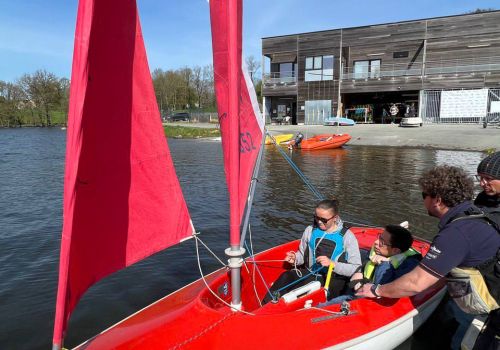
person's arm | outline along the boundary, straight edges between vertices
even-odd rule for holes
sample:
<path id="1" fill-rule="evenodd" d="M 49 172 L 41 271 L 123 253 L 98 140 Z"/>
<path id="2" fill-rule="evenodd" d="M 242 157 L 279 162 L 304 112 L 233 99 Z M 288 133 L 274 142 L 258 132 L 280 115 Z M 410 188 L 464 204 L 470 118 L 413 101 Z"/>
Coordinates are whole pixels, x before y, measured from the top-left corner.
<path id="1" fill-rule="evenodd" d="M 378 286 L 377 293 L 379 297 L 397 298 L 414 295 L 430 287 L 438 282 L 439 278 L 423 269 L 422 267 L 418 266 L 416 268 L 401 277 L 390 283 Z M 371 290 L 372 284 L 365 284 L 356 294 L 357 296 L 371 298 L 378 297 Z"/>
<path id="2" fill-rule="evenodd" d="M 344 243 L 344 248 L 346 252 L 347 256 L 347 262 L 335 262 L 334 272 L 340 275 L 346 276 L 348 277 L 352 276 L 361 265 L 361 258 L 358 243 L 356 238 L 352 232 L 349 229 L 345 234 L 343 239 Z"/>
<path id="3" fill-rule="evenodd" d="M 295 252 L 295 261 L 297 265 L 301 265 L 308 262 L 304 262 L 304 255 L 307 248 L 308 250 L 308 246 L 312 230 L 312 226 L 308 226 L 305 230 L 303 234 L 299 245 L 299 249 Z"/>

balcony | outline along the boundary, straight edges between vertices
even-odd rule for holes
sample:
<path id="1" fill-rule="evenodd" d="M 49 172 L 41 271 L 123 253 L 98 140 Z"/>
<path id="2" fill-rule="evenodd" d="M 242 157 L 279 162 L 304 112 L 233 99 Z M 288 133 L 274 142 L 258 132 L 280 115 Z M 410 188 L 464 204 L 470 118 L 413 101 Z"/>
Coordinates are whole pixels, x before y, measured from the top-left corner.
<path id="1" fill-rule="evenodd" d="M 296 72 L 292 71 L 287 72 L 272 72 L 264 75 L 263 79 L 263 83 L 265 87 L 272 87 L 285 86 L 296 85 L 297 81 Z"/>
<path id="2" fill-rule="evenodd" d="M 383 64 L 375 70 L 370 72 L 362 71 L 354 71 L 352 66 L 345 68 L 342 76 L 342 80 L 366 80 L 379 79 L 388 77 L 392 78 L 397 77 L 412 77 L 434 75 L 476 73 L 486 73 L 496 71 L 500 71 L 500 56 L 470 58 L 450 60 L 426 61 L 425 68 L 422 62 L 416 62 L 412 64 Z"/>

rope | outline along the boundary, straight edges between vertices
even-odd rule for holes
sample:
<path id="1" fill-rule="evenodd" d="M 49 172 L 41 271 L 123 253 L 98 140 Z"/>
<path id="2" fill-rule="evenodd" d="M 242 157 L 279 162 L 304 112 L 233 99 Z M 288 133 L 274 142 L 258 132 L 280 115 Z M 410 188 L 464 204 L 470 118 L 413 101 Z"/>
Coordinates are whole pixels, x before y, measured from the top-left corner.
<path id="1" fill-rule="evenodd" d="M 257 271 L 265 287 L 268 294 L 272 296 L 272 295 L 263 276 L 261 272 L 257 265 L 255 263 L 254 272 Z M 253 251 L 249 251 L 250 257 L 251 255 L 253 262 Z M 258 300 L 260 305 L 262 306 L 261 302 L 257 294 L 257 298 Z M 247 248 L 248 249 L 246 242 L 245 241 L 245 245 Z M 255 287 L 255 282 L 254 284 L 254 289 Z M 258 293 L 255 290 L 256 294 Z"/>
<path id="2" fill-rule="evenodd" d="M 255 295 L 257 302 L 258 300 L 259 306 L 262 306 L 262 303 L 259 297 L 256 287 L 255 276 L 256 270 L 258 270 L 258 266 L 254 264 L 254 268 L 252 272 L 252 278 L 253 288 Z M 252 250 L 248 251 L 252 254 L 251 256 L 253 256 L 253 245 L 252 233 L 250 223 L 248 225 L 250 248 Z M 265 287 L 267 289 L 267 284 L 259 270 L 259 274 Z M 246 264 L 245 262 L 245 266 L 247 266 Z"/>
<path id="3" fill-rule="evenodd" d="M 267 134 L 271 139 L 273 143 L 281 154 L 289 164 L 292 168 L 299 176 L 305 184 L 310 190 L 317 198 L 318 200 L 322 200 L 326 198 L 319 192 L 305 175 L 282 148 L 278 146 L 274 137 L 267 132 Z"/>
<path id="4" fill-rule="evenodd" d="M 303 280 L 311 275 L 315 275 L 323 268 L 322 266 L 316 270 L 312 271 L 310 269 L 310 272 L 304 276 L 292 282 L 277 290 L 276 289 L 276 293 L 281 291 L 294 285 Z"/>
<path id="5" fill-rule="evenodd" d="M 206 280 L 201 267 L 201 263 L 200 259 L 198 241 L 199 240 L 195 235 L 196 240 L 195 241 L 198 266 L 200 272 L 201 278 L 204 283 L 206 287 L 211 293 L 214 297 L 215 297 L 221 302 L 235 311 L 243 313 L 249 315 L 253 315 L 255 314 L 251 313 L 239 309 L 226 302 L 226 301 L 221 298 L 211 289 Z"/>
<path id="6" fill-rule="evenodd" d="M 199 233 L 195 233 L 197 234 L 193 234 L 194 238 L 198 241 L 214 256 L 223 266 L 227 268 L 228 267 L 227 264 L 224 263 L 211 249 L 197 236 Z"/>

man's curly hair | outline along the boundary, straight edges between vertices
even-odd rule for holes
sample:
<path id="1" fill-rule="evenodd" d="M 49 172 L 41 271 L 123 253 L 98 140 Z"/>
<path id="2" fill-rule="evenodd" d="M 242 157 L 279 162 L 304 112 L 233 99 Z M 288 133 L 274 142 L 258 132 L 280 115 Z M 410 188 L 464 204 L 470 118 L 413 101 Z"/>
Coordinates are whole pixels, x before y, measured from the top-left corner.
<path id="1" fill-rule="evenodd" d="M 474 184 L 471 176 L 470 176 L 461 168 L 453 166 L 441 165 L 443 166 L 437 166 L 425 172 L 424 173 L 419 180 L 419 184 L 423 192 L 434 198 L 439 196 L 445 205 L 451 208 L 467 200 L 471 200 L 473 197 L 473 192 Z"/>

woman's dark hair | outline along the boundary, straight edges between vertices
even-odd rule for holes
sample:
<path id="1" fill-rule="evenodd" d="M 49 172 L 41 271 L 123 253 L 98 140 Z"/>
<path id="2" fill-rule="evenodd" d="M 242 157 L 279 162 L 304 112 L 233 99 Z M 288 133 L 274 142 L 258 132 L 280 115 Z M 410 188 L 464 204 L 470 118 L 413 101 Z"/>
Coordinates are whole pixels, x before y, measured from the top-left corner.
<path id="1" fill-rule="evenodd" d="M 429 195 L 434 198 L 439 196 L 445 205 L 450 208 L 455 206 L 467 200 L 471 200 L 473 197 L 473 191 L 474 185 L 472 177 L 470 176 L 461 168 L 453 166 L 441 165 L 443 166 L 437 166 L 425 172 L 424 173 L 419 180 L 419 184 L 425 194 Z"/>
<path id="2" fill-rule="evenodd" d="M 411 232 L 405 228 L 398 225 L 386 225 L 385 230 L 391 235 L 391 241 L 390 243 L 393 248 L 399 248 L 403 252 L 409 249 L 413 242 L 413 238 Z"/>
<path id="3" fill-rule="evenodd" d="M 335 215 L 339 214 L 338 213 L 338 209 L 339 203 L 338 205 L 338 200 L 334 199 L 327 199 L 319 202 L 316 206 L 316 208 L 324 209 L 325 210 L 332 210 Z"/>

